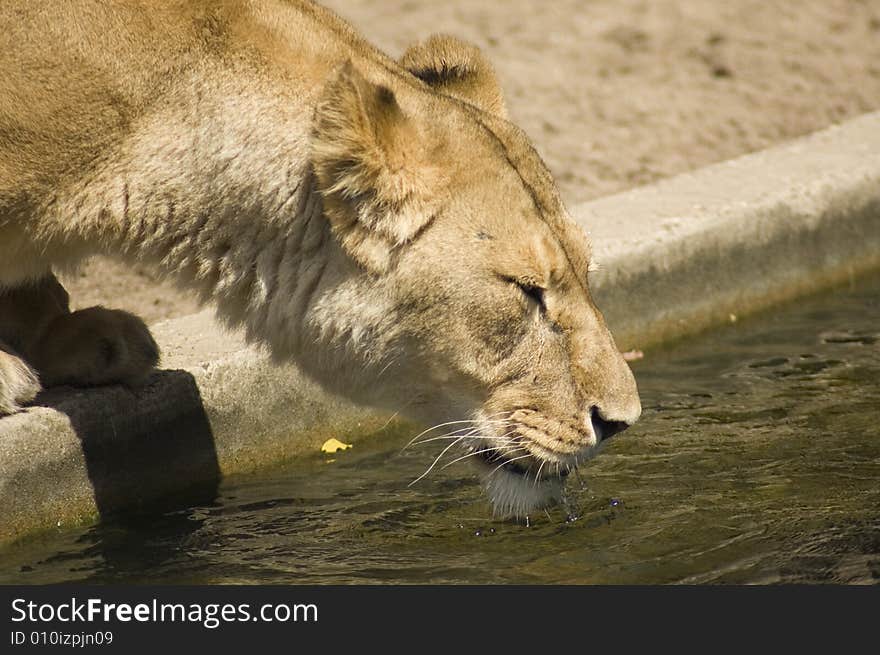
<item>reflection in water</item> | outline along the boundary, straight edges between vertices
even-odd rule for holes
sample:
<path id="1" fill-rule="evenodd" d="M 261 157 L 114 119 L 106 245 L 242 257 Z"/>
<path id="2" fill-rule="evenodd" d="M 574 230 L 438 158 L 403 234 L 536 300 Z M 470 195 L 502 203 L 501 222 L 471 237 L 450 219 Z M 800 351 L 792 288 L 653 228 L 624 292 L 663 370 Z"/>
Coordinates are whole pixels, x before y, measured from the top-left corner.
<path id="1" fill-rule="evenodd" d="M 468 467 L 452 466 L 409 488 L 406 484 L 424 470 L 433 453 L 418 449 L 399 452 L 406 435 L 389 433 L 328 460 L 318 456 L 266 475 L 225 481 L 215 503 L 87 529 L 60 531 L 0 552 L 0 582 L 37 583 L 63 581 L 123 582 L 454 583 L 877 582 L 880 577 L 880 381 L 880 275 L 792 305 L 649 354 L 634 366 L 646 408 L 641 423 L 611 442 L 569 482 L 567 506 L 533 518 L 530 526 L 494 521 Z"/>

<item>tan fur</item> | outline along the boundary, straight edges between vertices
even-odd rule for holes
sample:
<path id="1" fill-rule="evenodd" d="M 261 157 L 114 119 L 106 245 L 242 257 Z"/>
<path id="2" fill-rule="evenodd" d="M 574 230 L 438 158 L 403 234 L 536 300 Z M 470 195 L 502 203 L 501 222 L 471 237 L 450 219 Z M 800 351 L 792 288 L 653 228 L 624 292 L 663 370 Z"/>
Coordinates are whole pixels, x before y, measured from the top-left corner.
<path id="1" fill-rule="evenodd" d="M 0 9 L 0 260 L 0 413 L 34 397 L 33 369 L 49 384 L 139 383 L 157 361 L 156 346 L 137 317 L 101 308 L 72 313 L 51 272 L 99 252 L 148 263 L 217 305 L 218 316 L 267 346 L 276 358 L 293 359 L 330 390 L 430 422 L 470 419 L 466 442 L 494 448 L 485 464 L 512 460 L 486 483 L 500 513 L 522 514 L 551 500 L 561 475 L 591 453 L 598 440 L 595 425 L 626 425 L 638 419 L 640 407 L 633 376 L 618 352 L 588 291 L 589 245 L 563 207 L 548 171 L 523 134 L 506 120 L 500 88 L 489 65 L 475 47 L 440 36 L 409 49 L 399 64 L 374 49 L 331 13 L 305 1 L 165 1 L 141 5 L 112 0 L 5 0 Z"/>
<path id="2" fill-rule="evenodd" d="M 507 118 L 506 106 L 500 86 L 497 81 L 493 67 L 477 47 L 449 35 L 433 35 L 423 42 L 410 46 L 401 58 L 400 64 L 414 75 L 437 90 L 472 104 L 489 113 Z"/>

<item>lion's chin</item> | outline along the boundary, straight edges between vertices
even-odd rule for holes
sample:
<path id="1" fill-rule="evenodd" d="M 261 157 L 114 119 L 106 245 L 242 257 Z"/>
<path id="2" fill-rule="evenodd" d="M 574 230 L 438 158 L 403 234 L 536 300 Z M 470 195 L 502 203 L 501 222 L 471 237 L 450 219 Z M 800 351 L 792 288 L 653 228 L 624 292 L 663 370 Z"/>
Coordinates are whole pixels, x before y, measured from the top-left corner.
<path id="1" fill-rule="evenodd" d="M 479 466 L 482 484 L 487 496 L 492 504 L 495 516 L 502 518 L 526 518 L 533 512 L 561 502 L 564 482 L 564 477 L 548 477 L 537 480 L 524 471 L 510 467 L 489 466 L 481 462 Z"/>

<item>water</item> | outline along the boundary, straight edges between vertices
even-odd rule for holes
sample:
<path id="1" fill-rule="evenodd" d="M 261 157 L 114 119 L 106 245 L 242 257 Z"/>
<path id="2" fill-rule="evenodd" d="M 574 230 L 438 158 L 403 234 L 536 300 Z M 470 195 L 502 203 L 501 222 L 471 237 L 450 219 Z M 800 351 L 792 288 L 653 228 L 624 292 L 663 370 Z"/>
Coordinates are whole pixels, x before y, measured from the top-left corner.
<path id="1" fill-rule="evenodd" d="M 570 517 L 560 508 L 531 517 L 530 524 L 494 521 L 469 468 L 459 464 L 408 487 L 437 454 L 426 448 L 399 452 L 406 435 L 388 433 L 332 457 L 318 455 L 262 476 L 227 480 L 214 500 L 202 505 L 89 528 L 62 530 L 0 550 L 0 583 L 92 582 L 153 583 L 747 583 L 796 582 L 876 583 L 880 578 L 880 278 L 874 276 L 649 354 L 634 366 L 646 408 L 641 423 L 612 441 L 569 482 Z"/>

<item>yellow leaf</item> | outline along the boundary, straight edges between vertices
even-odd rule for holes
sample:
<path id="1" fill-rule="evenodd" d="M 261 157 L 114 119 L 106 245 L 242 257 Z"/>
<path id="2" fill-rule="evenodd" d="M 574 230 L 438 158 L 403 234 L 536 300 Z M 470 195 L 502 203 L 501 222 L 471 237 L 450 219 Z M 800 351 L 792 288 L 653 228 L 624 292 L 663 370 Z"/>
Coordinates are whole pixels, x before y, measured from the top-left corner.
<path id="1" fill-rule="evenodd" d="M 346 450 L 352 447 L 352 445 L 344 443 L 334 438 L 331 438 L 325 442 L 321 447 L 321 451 L 325 453 L 335 453 L 340 450 Z"/>

